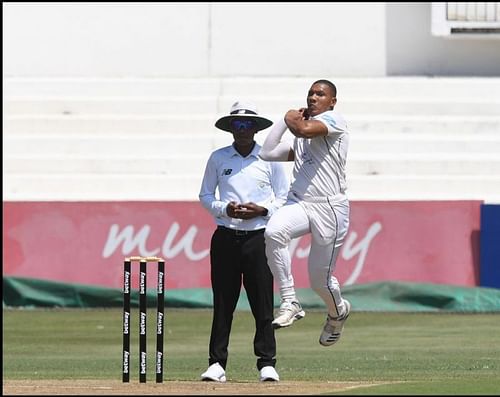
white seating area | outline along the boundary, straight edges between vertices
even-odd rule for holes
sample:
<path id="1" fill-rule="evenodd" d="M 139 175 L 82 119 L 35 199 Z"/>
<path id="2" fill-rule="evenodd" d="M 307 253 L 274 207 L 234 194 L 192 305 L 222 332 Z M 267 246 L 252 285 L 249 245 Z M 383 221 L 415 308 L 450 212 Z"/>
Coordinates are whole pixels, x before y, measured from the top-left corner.
<path id="1" fill-rule="evenodd" d="M 3 97 L 3 201 L 196 201 L 206 161 L 211 151 L 232 142 L 231 134 L 214 128 L 214 122 L 228 111 L 234 100 L 247 99 L 256 102 L 261 114 L 276 120 L 290 108 L 305 106 L 306 93 L 315 78 L 247 78 L 90 79 L 4 78 Z M 351 200 L 484 200 L 490 203 L 500 203 L 500 78 L 457 78 L 389 77 L 385 78 L 332 78 L 338 89 L 338 111 L 344 115 L 350 127 L 351 143 L 348 159 L 348 194 Z M 267 131 L 263 131 L 255 137 L 261 143 Z"/>

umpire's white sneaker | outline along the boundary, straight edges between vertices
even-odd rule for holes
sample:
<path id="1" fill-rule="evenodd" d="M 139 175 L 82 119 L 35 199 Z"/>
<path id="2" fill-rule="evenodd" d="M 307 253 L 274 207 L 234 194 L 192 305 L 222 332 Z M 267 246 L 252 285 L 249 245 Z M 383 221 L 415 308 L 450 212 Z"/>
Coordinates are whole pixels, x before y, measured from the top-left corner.
<path id="1" fill-rule="evenodd" d="M 306 315 L 298 301 L 283 301 L 280 306 L 279 312 L 277 317 L 273 320 L 272 324 L 274 328 L 281 328 L 290 326 L 296 320 L 302 319 Z"/>
<path id="2" fill-rule="evenodd" d="M 333 318 L 328 315 L 322 332 L 320 336 L 319 343 L 324 346 L 330 346 L 336 343 L 340 339 L 344 324 L 348 317 L 350 313 L 351 306 L 350 301 L 344 300 L 346 309 L 346 312 L 341 317 Z"/>
<path id="3" fill-rule="evenodd" d="M 279 376 L 274 367 L 270 366 L 264 366 L 260 371 L 260 378 L 259 378 L 261 382 L 268 381 L 279 381 Z"/>
<path id="4" fill-rule="evenodd" d="M 201 378 L 204 382 L 205 381 L 226 382 L 225 370 L 224 369 L 219 363 L 215 363 L 211 365 L 210 365 L 206 372 L 205 373 L 201 374 Z"/>

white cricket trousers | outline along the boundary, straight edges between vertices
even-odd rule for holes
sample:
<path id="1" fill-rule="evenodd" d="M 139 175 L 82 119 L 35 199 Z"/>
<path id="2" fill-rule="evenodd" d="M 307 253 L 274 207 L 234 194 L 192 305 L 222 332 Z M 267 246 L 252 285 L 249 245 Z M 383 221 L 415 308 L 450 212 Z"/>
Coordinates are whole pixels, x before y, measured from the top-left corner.
<path id="1" fill-rule="evenodd" d="M 265 234 L 266 252 L 268 263 L 275 281 L 278 285 L 282 301 L 296 299 L 295 294 L 294 282 L 291 267 L 291 260 L 289 245 L 292 239 L 311 233 L 311 246 L 308 261 L 308 270 L 310 285 L 326 304 L 330 316 L 337 317 L 345 313 L 345 306 L 338 281 L 333 275 L 337 258 L 349 227 L 349 201 L 344 194 L 332 197 L 318 198 L 311 200 L 300 200 L 290 193 L 286 204 L 274 213 L 267 224 Z"/>

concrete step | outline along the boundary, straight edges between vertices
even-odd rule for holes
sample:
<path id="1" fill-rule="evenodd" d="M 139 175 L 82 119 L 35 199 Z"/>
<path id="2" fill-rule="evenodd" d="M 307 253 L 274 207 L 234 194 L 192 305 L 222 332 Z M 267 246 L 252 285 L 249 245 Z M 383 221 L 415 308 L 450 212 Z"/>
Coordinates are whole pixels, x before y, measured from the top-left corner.
<path id="1" fill-rule="evenodd" d="M 83 96 L 88 97 L 120 97 L 211 96 L 237 98 L 249 96 L 265 96 L 269 95 L 287 97 L 300 98 L 304 101 L 310 85 L 317 77 L 284 78 L 274 77 L 183 78 L 18 78 L 4 77 L 3 92 L 4 98 L 24 96 L 65 97 Z M 331 78 L 338 88 L 338 98 L 343 100 L 349 98 L 370 98 L 376 100 L 390 97 L 420 99 L 476 98 L 482 100 L 500 98 L 500 78 L 492 77 L 462 78 L 456 77 L 381 77 L 379 78 Z"/>
<path id="2" fill-rule="evenodd" d="M 495 154 L 500 157 L 500 134 L 496 133 L 488 134 L 467 133 L 459 134 L 442 132 L 437 134 L 419 133 L 407 133 L 403 134 L 395 133 L 384 133 L 379 135 L 371 134 L 351 134 L 349 149 L 349 154 L 354 153 L 388 153 L 392 154 L 407 153 L 462 153 Z"/>
<path id="3" fill-rule="evenodd" d="M 64 97 L 82 96 L 89 97 L 109 96 L 122 97 L 160 97 L 169 95 L 202 96 L 218 96 L 221 91 L 221 80 L 217 78 L 43 78 L 39 77 L 27 78 L 10 78 L 4 78 L 3 92 L 4 98 L 26 96 L 36 96 L 51 97 L 55 96 Z"/>
<path id="4" fill-rule="evenodd" d="M 152 97 L 104 97 L 12 97 L 4 100 L 4 113 L 11 115 L 42 114 L 47 115 L 104 115 L 108 114 L 123 115 L 148 115 L 179 114 L 190 115 L 194 113 L 201 115 L 213 115 L 218 113 L 218 98 L 214 96 Z"/>
<path id="5" fill-rule="evenodd" d="M 421 99 L 456 98 L 500 99 L 500 78 L 466 78 L 444 77 L 381 77 L 379 78 L 331 78 L 332 82 L 336 85 L 339 99 L 355 97 L 360 97 L 375 99 L 389 97 Z M 240 95 L 258 95 L 267 94 L 303 97 L 304 101 L 310 85 L 318 78 L 227 78 L 222 81 L 222 88 L 221 95 L 234 97 Z"/>
<path id="6" fill-rule="evenodd" d="M 164 156 L 154 156 L 133 152 L 120 155 L 112 154 L 106 154 L 98 157 L 90 155 L 54 156 L 39 156 L 35 155 L 17 156 L 4 159 L 4 171 L 9 173 L 60 174 L 72 174 L 76 178 L 81 174 L 89 174 L 93 173 L 102 175 L 127 174 L 133 173 L 147 175 L 176 175 L 191 174 L 202 175 L 209 155 L 193 155 L 169 153 Z"/>
<path id="7" fill-rule="evenodd" d="M 205 154 L 224 146 L 232 144 L 232 135 L 223 131 L 216 131 L 210 133 L 188 134 L 162 134 L 108 133 L 104 134 L 92 133 L 73 134 L 53 133 L 5 133 L 3 139 L 5 157 L 32 154 L 58 155 L 87 154 L 97 155 L 106 154 L 128 154 L 143 153 L 149 155 L 165 155 L 172 153 Z M 353 154 L 384 154 L 388 156 L 397 155 L 401 153 L 460 153 L 497 154 L 500 158 L 500 134 L 460 134 L 386 133 L 379 136 L 372 134 L 351 134 L 349 157 Z M 267 134 L 263 132 L 256 135 L 256 141 L 262 144 Z"/>
<path id="8" fill-rule="evenodd" d="M 86 173 L 93 173 L 106 175 L 135 173 L 147 175 L 152 174 L 169 175 L 196 174 L 203 174 L 209 153 L 203 155 L 170 153 L 162 156 L 154 156 L 141 154 L 137 153 L 107 154 L 99 156 L 91 155 L 61 155 L 51 156 L 37 155 L 11 156 L 4 158 L 3 169 L 8 173 L 65 174 L 69 173 L 75 175 Z M 413 155 L 403 154 L 398 156 L 389 154 L 369 155 L 358 155 L 354 154 L 349 157 L 346 169 L 348 176 L 362 175 L 435 175 L 438 169 L 440 175 L 500 175 L 500 157 L 493 155 L 475 155 L 471 156 L 438 154 L 434 156 L 424 155 Z"/>
<path id="9" fill-rule="evenodd" d="M 34 155 L 57 156 L 65 155 L 70 156 L 75 154 L 100 156 L 107 155 L 135 156 L 140 153 L 145 158 L 151 155 L 156 156 L 164 156 L 181 153 L 194 154 L 207 154 L 218 148 L 232 144 L 233 139 L 231 134 L 221 131 L 215 131 L 214 133 L 200 134 L 171 134 L 167 135 L 161 134 L 123 134 L 119 133 L 93 134 L 30 133 L 11 133 L 4 135 L 4 156 Z"/>
<path id="10" fill-rule="evenodd" d="M 77 179 L 73 174 L 47 174 L 42 177 L 38 174 L 24 174 L 10 173 L 3 176 L 3 184 L 4 200 L 11 201 L 98 201 L 102 200 L 125 201 L 134 200 L 193 201 L 198 200 L 198 195 L 203 175 L 170 175 L 118 174 L 114 175 L 90 174 L 78 175 Z"/>
<path id="11" fill-rule="evenodd" d="M 181 114 L 189 116 L 193 114 L 214 116 L 224 109 L 229 110 L 235 99 L 234 97 L 184 97 L 174 97 L 87 97 L 25 97 L 7 98 L 4 102 L 4 113 L 8 115 L 24 115 L 33 114 L 56 115 L 104 115 L 108 114 L 123 115 L 156 115 Z M 347 114 L 376 114 L 399 115 L 409 114 L 430 115 L 462 115 L 466 114 L 483 115 L 500 115 L 500 99 L 474 99 L 467 98 L 421 99 L 392 97 L 386 98 L 370 99 L 364 98 L 347 98 L 339 101 L 336 108 L 339 112 Z M 306 105 L 303 97 L 263 96 L 245 98 L 254 102 L 258 106 L 260 113 L 265 114 L 281 110 L 284 114 L 286 110 Z"/>
<path id="12" fill-rule="evenodd" d="M 202 175 L 168 175 L 120 174 L 109 175 L 87 174 L 78 175 L 77 181 L 72 174 L 45 175 L 42 179 L 39 174 L 9 174 L 4 175 L 3 184 L 4 200 L 11 201 L 49 200 L 60 201 L 95 201 L 108 200 L 119 201 L 136 200 L 197 201 Z M 399 175 L 393 176 L 373 175 L 363 176 L 359 175 L 348 178 L 348 196 L 352 200 L 484 200 L 489 203 L 500 203 L 500 175 L 453 176 L 447 175 L 422 176 L 414 175 Z"/>
<path id="13" fill-rule="evenodd" d="M 489 203 L 500 203 L 500 175 L 471 175 L 467 176 L 434 174 L 434 176 L 426 175 L 358 175 L 348 178 L 349 189 L 348 194 L 351 200 L 471 200 L 484 200 Z"/>
<path id="14" fill-rule="evenodd" d="M 374 155 L 351 153 L 349 156 L 346 168 L 346 172 L 348 176 L 363 175 L 406 175 L 429 176 L 435 175 L 437 171 L 442 176 L 449 175 L 466 176 L 487 174 L 486 175 L 500 175 L 500 157 L 496 154 L 476 154 L 468 155 L 460 153 L 458 154 L 441 153 L 425 154 L 414 154 L 402 153 L 398 155 L 387 153 L 382 153 Z"/>
<path id="15" fill-rule="evenodd" d="M 214 125 L 219 116 L 188 115 L 142 115 L 130 116 L 109 114 L 105 115 L 80 116 L 76 115 L 20 115 L 4 117 L 3 128 L 5 132 L 10 133 L 22 132 L 27 133 L 96 133 L 103 134 L 111 132 L 133 133 L 143 133 L 186 134 L 218 131 Z M 353 115 L 345 114 L 351 133 L 373 133 L 377 134 L 388 133 L 453 133 L 457 134 L 468 133 L 480 134 L 485 133 L 491 134 L 500 131 L 500 115 L 490 116 L 462 115 L 463 116 L 417 115 Z M 275 120 L 283 115 L 274 114 L 269 117 Z"/>

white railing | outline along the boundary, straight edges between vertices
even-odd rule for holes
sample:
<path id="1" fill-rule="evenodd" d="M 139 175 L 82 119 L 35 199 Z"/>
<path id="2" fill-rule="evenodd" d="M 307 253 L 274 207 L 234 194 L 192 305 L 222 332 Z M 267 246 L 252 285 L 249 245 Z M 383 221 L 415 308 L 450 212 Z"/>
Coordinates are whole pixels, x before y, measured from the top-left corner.
<path id="1" fill-rule="evenodd" d="M 464 35 L 485 38 L 500 38 L 500 2 L 433 2 L 431 10 L 432 14 L 432 34 L 436 36 L 458 36 L 463 37 Z"/>

